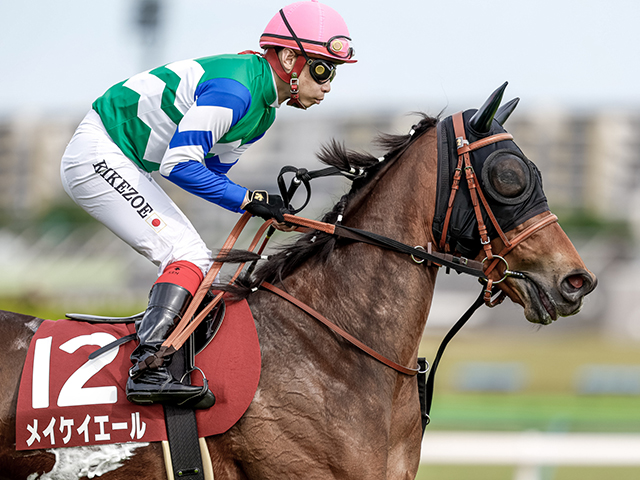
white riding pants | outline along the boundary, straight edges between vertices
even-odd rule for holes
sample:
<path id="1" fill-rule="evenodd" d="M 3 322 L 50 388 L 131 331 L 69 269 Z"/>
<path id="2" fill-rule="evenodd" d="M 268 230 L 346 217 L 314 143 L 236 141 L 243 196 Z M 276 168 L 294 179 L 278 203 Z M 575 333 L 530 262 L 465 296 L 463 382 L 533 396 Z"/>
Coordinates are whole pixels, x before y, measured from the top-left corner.
<path id="1" fill-rule="evenodd" d="M 77 204 L 137 251 L 159 267 L 159 275 L 163 272 L 166 266 L 176 261 L 185 260 L 197 265 L 206 274 L 212 263 L 212 254 L 191 223 L 148 172 L 143 171 L 126 156 L 109 136 L 98 114 L 92 109 L 82 121 L 67 147 L 61 162 L 61 178 L 64 189 Z"/>

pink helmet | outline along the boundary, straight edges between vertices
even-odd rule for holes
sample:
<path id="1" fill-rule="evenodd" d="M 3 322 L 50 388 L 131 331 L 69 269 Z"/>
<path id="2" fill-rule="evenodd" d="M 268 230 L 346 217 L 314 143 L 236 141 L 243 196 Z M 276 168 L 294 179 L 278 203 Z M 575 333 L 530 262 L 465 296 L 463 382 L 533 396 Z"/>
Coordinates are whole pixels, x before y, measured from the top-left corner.
<path id="1" fill-rule="evenodd" d="M 330 7 L 315 0 L 297 2 L 284 7 L 270 21 L 260 39 L 260 46 L 264 48 L 273 47 L 286 47 L 300 52 L 298 40 L 308 55 L 321 57 L 337 63 L 353 63 L 358 60 L 352 59 L 354 53 L 346 24 L 340 15 Z"/>

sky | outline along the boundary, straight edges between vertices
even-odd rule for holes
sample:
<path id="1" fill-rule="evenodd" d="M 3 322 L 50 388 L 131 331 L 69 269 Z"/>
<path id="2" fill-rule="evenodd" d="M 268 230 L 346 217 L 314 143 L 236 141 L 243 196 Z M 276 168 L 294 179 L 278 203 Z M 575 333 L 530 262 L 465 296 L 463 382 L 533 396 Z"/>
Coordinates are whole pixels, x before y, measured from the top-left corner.
<path id="1" fill-rule="evenodd" d="M 353 37 L 358 63 L 339 67 L 331 92 L 317 110 L 332 112 L 387 108 L 424 112 L 434 115 L 454 108 L 477 108 L 492 91 L 508 80 L 507 98 L 521 97 L 520 108 L 533 109 L 548 106 L 585 109 L 619 108 L 640 110 L 640 2 L 636 0 L 395 0 L 323 0 L 343 16 Z M 274 0 L 165 0 L 163 24 L 156 54 L 146 54 L 133 17 L 139 0 L 3 0 L 0 4 L 0 115 L 12 115 L 24 112 L 54 114 L 82 113 L 110 86 L 144 70 L 172 61 L 259 48 L 258 38 L 277 9 L 291 2 Z"/>

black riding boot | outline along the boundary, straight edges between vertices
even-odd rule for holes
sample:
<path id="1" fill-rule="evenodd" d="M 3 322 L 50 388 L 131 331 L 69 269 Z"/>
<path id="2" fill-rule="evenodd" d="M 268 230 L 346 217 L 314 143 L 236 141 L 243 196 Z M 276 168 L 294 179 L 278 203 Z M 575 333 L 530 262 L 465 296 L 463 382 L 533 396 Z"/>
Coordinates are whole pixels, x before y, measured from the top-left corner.
<path id="1" fill-rule="evenodd" d="M 174 378 L 168 369 L 171 357 L 165 357 L 163 365 L 157 368 L 147 368 L 140 371 L 137 364 L 157 352 L 170 333 L 174 326 L 174 322 L 179 320 L 186 311 L 188 303 L 192 296 L 184 287 L 170 283 L 158 283 L 152 288 L 148 307 L 137 329 L 139 344 L 130 356 L 131 360 L 134 364 L 130 371 L 126 386 L 127 399 L 134 403 L 144 405 L 155 403 L 162 403 L 187 406 L 195 408 L 205 408 L 213 405 L 215 398 L 209 390 L 203 391 L 203 387 L 184 384 Z"/>

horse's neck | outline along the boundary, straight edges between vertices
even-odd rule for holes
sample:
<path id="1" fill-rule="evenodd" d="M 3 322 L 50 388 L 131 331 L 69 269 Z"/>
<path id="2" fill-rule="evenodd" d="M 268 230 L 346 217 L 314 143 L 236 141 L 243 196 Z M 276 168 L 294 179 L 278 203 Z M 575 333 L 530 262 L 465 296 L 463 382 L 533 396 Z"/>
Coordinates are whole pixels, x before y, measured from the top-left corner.
<path id="1" fill-rule="evenodd" d="M 384 347 L 387 352 L 393 346 L 399 358 L 408 362 L 417 350 L 431 302 L 435 280 L 435 270 L 413 262 L 410 257 L 364 244 L 352 244 L 335 249 L 326 263 L 303 268 L 296 277 L 297 288 L 304 284 L 305 294 L 327 316 L 334 319 L 349 331 L 370 344 Z M 347 209 L 345 224 L 384 235 L 412 246 L 420 245 L 426 247 L 427 242 L 433 242 L 431 230 L 435 198 L 437 161 L 435 131 L 420 139 L 380 177 L 372 191 L 368 192 L 366 198 L 356 199 L 357 211 Z"/>

